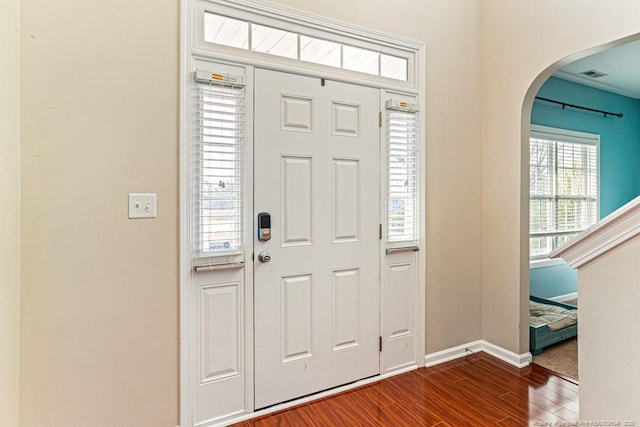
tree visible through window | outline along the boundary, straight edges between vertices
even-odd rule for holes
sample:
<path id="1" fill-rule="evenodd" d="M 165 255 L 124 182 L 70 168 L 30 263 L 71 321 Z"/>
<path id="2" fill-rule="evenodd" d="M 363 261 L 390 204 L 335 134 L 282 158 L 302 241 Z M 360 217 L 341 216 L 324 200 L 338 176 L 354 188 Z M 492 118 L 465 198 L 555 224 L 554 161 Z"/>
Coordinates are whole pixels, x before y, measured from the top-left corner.
<path id="1" fill-rule="evenodd" d="M 599 190 L 598 163 L 598 153 L 599 135 L 581 133 L 532 125 L 530 141 L 530 259 L 546 258 L 549 253 L 595 223 L 598 219 Z"/>

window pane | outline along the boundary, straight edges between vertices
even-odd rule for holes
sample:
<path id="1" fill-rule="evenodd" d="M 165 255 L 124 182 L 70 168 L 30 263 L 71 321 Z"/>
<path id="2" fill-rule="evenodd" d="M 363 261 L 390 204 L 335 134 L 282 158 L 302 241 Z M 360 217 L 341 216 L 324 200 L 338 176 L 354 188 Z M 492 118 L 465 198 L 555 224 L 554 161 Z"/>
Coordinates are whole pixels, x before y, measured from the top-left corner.
<path id="1" fill-rule="evenodd" d="M 558 200 L 558 204 L 556 214 L 556 229 L 559 231 L 576 230 L 578 218 L 580 215 L 580 205 L 574 200 Z"/>
<path id="2" fill-rule="evenodd" d="M 585 194 L 586 174 L 582 148 L 576 144 L 559 142 L 557 145 L 558 171 L 558 194 L 565 195 L 576 195 Z"/>
<path id="3" fill-rule="evenodd" d="M 340 44 L 305 36 L 300 36 L 300 59 L 306 61 L 336 67 L 340 67 Z"/>
<path id="4" fill-rule="evenodd" d="M 591 226 L 596 222 L 594 205 L 596 204 L 592 201 L 583 199 L 559 199 L 557 203 L 556 222 L 556 228 L 558 231 L 575 230 L 583 230 Z"/>
<path id="5" fill-rule="evenodd" d="M 418 116 L 416 112 L 404 112 L 388 110 L 387 115 L 388 136 L 387 185 L 388 192 L 387 207 L 387 241 L 392 242 L 412 242 L 419 240 L 419 222 L 420 212 L 419 203 L 420 197 L 419 134 L 419 127 Z"/>
<path id="6" fill-rule="evenodd" d="M 389 55 L 381 54 L 380 59 L 381 62 L 380 73 L 381 76 L 405 81 L 407 80 L 408 66 L 408 62 L 406 58 L 401 58 Z"/>
<path id="7" fill-rule="evenodd" d="M 541 232 L 549 232 L 553 231 L 553 204 L 551 199 L 534 199 L 530 201 L 530 233 Z"/>
<path id="8" fill-rule="evenodd" d="M 553 142 L 540 139 L 531 139 L 530 148 L 530 191 L 531 195 L 544 196 L 548 196 L 553 194 Z"/>
<path id="9" fill-rule="evenodd" d="M 552 237 L 541 236 L 543 237 L 530 237 L 530 257 L 542 257 L 548 255 L 552 250 Z"/>
<path id="10" fill-rule="evenodd" d="M 570 233 L 572 234 L 561 235 L 557 236 L 556 239 L 554 248 L 557 248 L 561 246 L 570 241 L 578 235 L 578 233 Z"/>
<path id="11" fill-rule="evenodd" d="M 346 45 L 343 45 L 343 68 L 350 70 L 371 74 L 378 75 L 379 71 L 379 53 L 372 51 L 358 48 Z"/>
<path id="12" fill-rule="evenodd" d="M 195 168 L 194 191 L 196 202 L 196 232 L 197 256 L 203 257 L 236 251 L 242 248 L 242 223 L 243 213 L 242 198 L 243 194 L 242 183 L 244 132 L 244 89 L 220 86 L 198 85 L 197 89 L 198 117 L 198 136 L 194 145 Z"/>
<path id="13" fill-rule="evenodd" d="M 297 59 L 298 44 L 298 39 L 297 34 L 269 27 L 252 24 L 252 50 L 278 56 Z"/>
<path id="14" fill-rule="evenodd" d="M 248 49 L 248 23 L 246 22 L 214 14 L 209 12 L 205 12 L 204 19 L 204 37 L 205 41 L 239 48 Z"/>

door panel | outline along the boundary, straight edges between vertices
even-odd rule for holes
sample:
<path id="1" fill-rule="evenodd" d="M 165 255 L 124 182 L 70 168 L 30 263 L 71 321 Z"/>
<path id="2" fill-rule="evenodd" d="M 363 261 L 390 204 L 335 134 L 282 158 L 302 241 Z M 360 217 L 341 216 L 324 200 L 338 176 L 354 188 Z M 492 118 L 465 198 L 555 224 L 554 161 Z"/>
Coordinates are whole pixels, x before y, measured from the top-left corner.
<path id="1" fill-rule="evenodd" d="M 281 191 L 282 199 L 281 212 L 282 246 L 308 245 L 312 244 L 313 226 L 313 157 L 297 156 L 283 156 L 281 157 L 282 185 Z"/>
<path id="2" fill-rule="evenodd" d="M 334 243 L 350 242 L 358 242 L 360 234 L 360 217 L 361 213 L 360 204 L 360 177 L 359 160 L 355 159 L 337 159 L 333 158 L 333 198 L 332 202 L 333 218 L 333 227 Z"/>
<path id="3" fill-rule="evenodd" d="M 243 270 L 223 270 L 214 272 L 201 272 L 193 276 L 193 283 L 195 290 L 192 295 L 191 305 L 197 308 L 192 318 L 193 326 L 193 334 L 196 344 L 193 349 L 195 362 L 189 374 L 195 391 L 193 418 L 196 423 L 239 412 L 246 410 L 245 387 L 247 372 L 245 361 L 244 323 L 245 314 L 243 304 L 245 297 L 245 283 Z"/>
<path id="4" fill-rule="evenodd" d="M 348 348 L 360 345 L 361 340 L 360 335 L 360 321 L 359 310 L 353 308 L 360 307 L 360 272 L 358 268 L 343 270 L 333 272 L 332 288 L 333 298 L 333 317 L 332 321 L 334 334 L 333 349 L 334 351 Z"/>
<path id="5" fill-rule="evenodd" d="M 312 356 L 311 344 L 312 332 L 312 323 L 311 325 L 313 303 L 312 298 L 312 274 L 301 274 L 282 278 L 282 285 L 280 292 L 282 297 L 281 304 L 281 313 L 280 320 L 281 330 L 282 352 L 281 359 L 283 363 L 303 358 Z"/>
<path id="6" fill-rule="evenodd" d="M 382 364 L 384 373 L 416 365 L 416 358 L 421 356 L 416 353 L 416 333 L 419 329 L 414 320 L 419 301 L 418 294 L 418 253 L 411 251 L 390 254 L 385 257 L 385 264 L 383 268 L 383 281 L 384 285 L 381 290 L 384 296 L 381 314 L 381 323 L 385 329 L 381 331 L 383 339 L 384 352 Z"/>
<path id="7" fill-rule="evenodd" d="M 256 211 L 271 213 L 272 239 L 265 242 L 256 240 L 254 252 L 268 251 L 272 257 L 269 262 L 256 261 L 254 274 L 255 298 L 255 376 L 256 409 L 347 383 L 379 373 L 378 339 L 379 335 L 379 130 L 378 125 L 379 95 L 376 89 L 265 70 L 255 70 L 255 164 L 254 203 Z"/>
<path id="8" fill-rule="evenodd" d="M 241 313 L 239 293 L 239 282 L 218 286 L 212 286 L 201 288 L 201 328 L 202 334 L 201 357 L 201 383 L 205 383 L 239 375 L 240 371 L 240 344 L 239 339 L 242 335 L 240 329 L 241 321 L 240 317 Z"/>

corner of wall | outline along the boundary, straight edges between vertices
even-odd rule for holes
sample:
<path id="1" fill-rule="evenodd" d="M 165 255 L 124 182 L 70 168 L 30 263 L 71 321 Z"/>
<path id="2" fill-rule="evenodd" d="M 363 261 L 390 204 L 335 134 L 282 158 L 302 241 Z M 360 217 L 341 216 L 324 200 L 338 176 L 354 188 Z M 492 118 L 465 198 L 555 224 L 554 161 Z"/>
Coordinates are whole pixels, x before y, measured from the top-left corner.
<path id="1" fill-rule="evenodd" d="M 0 146 L 0 243 L 0 316 L 0 425 L 10 427 L 18 425 L 19 409 L 20 306 L 20 0 L 8 0 L 0 3 L 0 51 L 3 57 L 0 66 Z"/>

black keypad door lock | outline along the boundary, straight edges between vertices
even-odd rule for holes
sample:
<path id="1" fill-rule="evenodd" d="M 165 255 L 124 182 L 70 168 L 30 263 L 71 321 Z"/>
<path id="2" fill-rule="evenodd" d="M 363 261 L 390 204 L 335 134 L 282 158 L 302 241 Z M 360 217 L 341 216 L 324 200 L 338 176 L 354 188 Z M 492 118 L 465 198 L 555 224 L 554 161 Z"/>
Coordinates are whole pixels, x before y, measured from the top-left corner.
<path id="1" fill-rule="evenodd" d="M 270 213 L 262 212 L 258 214 L 257 220 L 258 224 L 258 228 L 257 232 L 259 241 L 269 241 L 271 238 L 271 220 Z"/>

